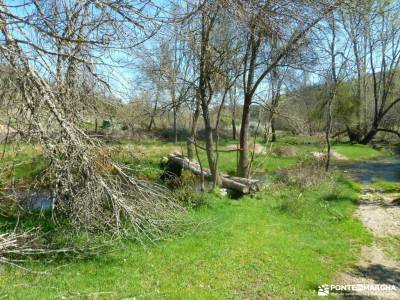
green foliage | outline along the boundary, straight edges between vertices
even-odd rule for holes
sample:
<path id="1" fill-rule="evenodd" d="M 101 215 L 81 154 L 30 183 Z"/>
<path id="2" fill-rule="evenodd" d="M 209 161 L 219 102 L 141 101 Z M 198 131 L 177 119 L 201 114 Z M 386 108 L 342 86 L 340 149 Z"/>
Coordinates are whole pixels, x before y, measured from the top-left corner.
<path id="1" fill-rule="evenodd" d="M 223 113 L 221 116 L 220 122 L 220 126 L 223 128 L 227 128 L 226 127 L 230 128 L 232 123 L 232 117 L 231 115 L 227 113 Z"/>
<path id="2" fill-rule="evenodd" d="M 378 240 L 378 244 L 383 248 L 386 253 L 394 259 L 398 261 L 400 261 L 400 250 L 399 252 L 400 246 L 400 235 L 393 235 L 395 236 L 390 236 L 383 238 L 379 238 Z"/>
<path id="3" fill-rule="evenodd" d="M 338 118 L 342 120 L 347 124 L 351 124 L 357 120 L 357 112 L 359 111 L 360 103 L 359 98 L 354 95 L 354 91 L 352 85 L 352 83 L 348 82 L 344 82 L 338 86 L 338 88 L 335 106 L 335 114 Z"/>

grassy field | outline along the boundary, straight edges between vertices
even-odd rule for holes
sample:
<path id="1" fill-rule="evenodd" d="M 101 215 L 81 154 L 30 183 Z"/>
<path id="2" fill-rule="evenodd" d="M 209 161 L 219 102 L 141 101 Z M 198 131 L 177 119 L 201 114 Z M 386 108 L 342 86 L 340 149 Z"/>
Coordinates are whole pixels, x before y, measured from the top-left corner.
<path id="1" fill-rule="evenodd" d="M 119 299 L 133 297 L 137 299 L 263 299 L 267 298 L 288 299 L 315 299 L 318 285 L 331 283 L 336 273 L 351 266 L 357 259 L 361 245 L 370 243 L 372 238 L 361 224 L 353 216 L 360 189 L 359 185 L 337 174 L 333 174 L 311 186 L 269 180 L 267 188 L 261 192 L 235 200 L 212 192 L 201 195 L 203 205 L 188 210 L 193 225 L 179 234 L 158 242 L 143 245 L 133 241 L 118 242 L 105 254 L 79 260 L 61 259 L 51 262 L 42 260 L 22 263 L 25 269 L 0 265 L 0 298 L 19 299 Z M 107 146 L 116 159 L 132 167 L 132 173 L 155 180 L 159 175 L 158 165 L 161 156 L 183 148 L 174 144 L 155 141 L 147 141 L 140 144 L 131 142 L 111 143 Z M 276 170 L 292 167 L 310 156 L 311 151 L 320 151 L 324 148 L 317 142 L 285 137 L 268 149 L 267 153 L 258 155 L 254 164 L 256 172 L 267 172 L 270 179 Z M 28 181 L 45 163 L 38 148 L 27 145 L 19 163 L 21 181 Z M 337 144 L 333 149 L 352 159 L 363 157 L 374 158 L 385 154 L 371 148 L 357 145 Z M 236 153 L 222 153 L 220 167 L 225 172 L 234 172 L 236 163 Z M 32 163 L 39 160 L 43 165 Z M 233 144 L 228 141 L 223 146 Z"/>
<path id="2" fill-rule="evenodd" d="M 358 190 L 351 182 L 341 178 L 335 183 L 328 181 L 306 192 L 295 186 L 276 186 L 254 196 L 235 201 L 207 194 L 206 205 L 190 212 L 199 225 L 187 232 L 183 236 L 149 245 L 145 248 L 134 242 L 125 242 L 114 246 L 110 254 L 86 260 L 72 261 L 59 261 L 45 265 L 38 263 L 31 263 L 23 266 L 37 272 L 45 271 L 49 274 L 32 273 L 13 267 L 2 267 L 0 274 L 0 296 L 7 296 L 11 299 L 51 299 L 63 297 L 98 299 L 118 299 L 135 296 L 139 299 L 253 299 L 269 297 L 287 298 L 314 298 L 317 285 L 330 282 L 334 273 L 355 261 L 361 244 L 369 243 L 370 238 L 359 222 L 352 218 Z"/>

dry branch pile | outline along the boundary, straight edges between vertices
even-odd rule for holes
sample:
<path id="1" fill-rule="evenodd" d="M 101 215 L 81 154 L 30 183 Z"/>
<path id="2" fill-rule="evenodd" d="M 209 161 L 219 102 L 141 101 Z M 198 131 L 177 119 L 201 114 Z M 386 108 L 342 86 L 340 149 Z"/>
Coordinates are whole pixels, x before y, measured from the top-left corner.
<path id="1" fill-rule="evenodd" d="M 1 100 L 8 109 L 8 116 L 25 134 L 24 139 L 32 139 L 40 143 L 48 165 L 41 181 L 51 190 L 53 198 L 53 218 L 56 222 L 61 219 L 66 220 L 75 227 L 90 230 L 107 230 L 121 234 L 134 232 L 144 234 L 151 239 L 157 236 L 171 225 L 177 222 L 182 209 L 163 187 L 156 184 L 137 180 L 128 175 L 128 170 L 112 160 L 99 141 L 88 136 L 79 126 L 80 116 L 92 106 L 93 96 L 96 86 L 107 83 L 96 72 L 96 53 L 105 52 L 110 44 L 105 39 L 110 35 L 115 37 L 128 28 L 133 32 L 132 39 L 136 39 L 138 34 L 134 18 L 142 17 L 133 6 L 127 3 L 112 4 L 100 1 L 96 4 L 88 1 L 61 4 L 56 1 L 47 3 L 35 2 L 30 8 L 32 14 L 25 20 L 0 0 L 0 59 L 6 62 L 9 80 L 3 80 L 1 84 L 7 84 L 10 93 L 3 96 Z M 35 34 L 23 35 L 28 29 Z M 130 42 L 124 33 L 126 43 Z"/>
<path id="2" fill-rule="evenodd" d="M 42 251 L 33 246 L 38 236 L 35 234 L 35 230 L 33 229 L 26 232 L 21 232 L 19 233 L 15 231 L 8 233 L 4 233 L 0 234 L 0 263 L 7 263 L 11 264 L 19 261 L 21 257 L 23 257 L 34 254 L 38 254 Z"/>

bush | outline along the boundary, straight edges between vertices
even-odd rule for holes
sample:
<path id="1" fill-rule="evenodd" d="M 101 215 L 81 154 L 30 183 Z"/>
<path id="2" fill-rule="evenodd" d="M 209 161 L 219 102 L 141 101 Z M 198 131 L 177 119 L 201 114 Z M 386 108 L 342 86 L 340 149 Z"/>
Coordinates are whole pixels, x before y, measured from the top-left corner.
<path id="1" fill-rule="evenodd" d="M 293 167 L 277 171 L 277 180 L 285 184 L 297 185 L 304 189 L 317 185 L 327 178 L 328 175 L 324 168 L 324 161 L 314 159 L 310 158 L 306 158 L 297 164 Z"/>
<path id="2" fill-rule="evenodd" d="M 198 184 L 198 180 L 195 175 L 187 171 L 184 171 L 181 177 L 168 181 L 169 187 L 173 189 L 172 193 L 174 198 L 185 207 L 194 208 L 200 207 L 206 203 L 204 194 L 197 191 L 196 188 Z"/>
<path id="3" fill-rule="evenodd" d="M 277 156 L 284 157 L 296 156 L 299 154 L 299 150 L 296 147 L 292 146 L 282 146 L 280 147 L 276 147 L 272 149 L 272 154 Z"/>
<path id="4" fill-rule="evenodd" d="M 100 127 L 103 129 L 106 129 L 111 127 L 111 122 L 108 120 L 104 120 L 103 119 L 102 124 Z"/>
<path id="5" fill-rule="evenodd" d="M 160 130 L 160 134 L 161 138 L 171 141 L 173 141 L 175 136 L 175 133 L 173 129 L 169 128 L 161 131 Z M 177 134 L 178 140 L 185 140 L 189 137 L 190 133 L 186 128 L 178 128 L 177 130 Z"/>

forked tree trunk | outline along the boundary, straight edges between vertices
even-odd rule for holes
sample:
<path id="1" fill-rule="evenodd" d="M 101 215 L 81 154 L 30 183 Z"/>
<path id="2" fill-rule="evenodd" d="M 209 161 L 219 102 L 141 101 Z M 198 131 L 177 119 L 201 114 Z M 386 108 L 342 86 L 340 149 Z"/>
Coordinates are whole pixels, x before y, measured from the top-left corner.
<path id="1" fill-rule="evenodd" d="M 232 139 L 235 140 L 236 140 L 237 136 L 236 138 L 237 135 L 236 122 L 234 118 L 232 118 Z"/>
<path id="2" fill-rule="evenodd" d="M 212 126 L 209 108 L 213 94 L 211 82 L 211 67 L 209 57 L 210 56 L 209 49 L 209 42 L 211 29 L 214 27 L 215 15 L 211 18 L 203 10 L 201 21 L 201 46 L 199 68 L 200 73 L 199 76 L 199 85 L 198 89 L 200 105 L 202 110 L 205 132 L 206 150 L 207 158 L 213 181 L 216 185 L 220 185 L 219 173 L 215 163 L 213 152 L 214 151 L 213 147 L 214 143 L 213 141 Z"/>
<path id="3" fill-rule="evenodd" d="M 374 125 L 373 125 L 371 129 L 369 130 L 367 134 L 365 134 L 363 138 L 359 141 L 360 144 L 364 144 L 365 145 L 371 142 L 378 132 L 378 127 Z"/>
<path id="4" fill-rule="evenodd" d="M 202 103 L 203 116 L 205 127 L 205 134 L 206 150 L 207 158 L 212 177 L 213 182 L 217 185 L 219 185 L 220 181 L 219 175 L 216 166 L 213 151 L 213 145 L 214 145 L 212 129 L 210 116 L 208 108 L 208 106 L 204 106 Z"/>
<path id="5" fill-rule="evenodd" d="M 275 125 L 275 121 L 274 117 L 272 117 L 271 122 L 271 140 L 272 142 L 276 142 L 276 138 Z"/>
<path id="6" fill-rule="evenodd" d="M 249 164 L 248 141 L 249 127 L 250 107 L 251 99 L 246 99 L 245 97 L 245 102 L 243 108 L 243 113 L 240 131 L 240 148 L 239 163 L 238 176 L 247 178 L 249 175 Z"/>
<path id="7" fill-rule="evenodd" d="M 191 162 L 193 160 L 194 156 L 194 142 L 196 137 L 197 125 L 198 120 L 200 113 L 200 106 L 199 101 L 200 100 L 196 99 L 196 106 L 195 110 L 193 114 L 192 120 L 191 129 L 190 135 L 187 141 L 187 148 L 188 158 Z"/>
<path id="8" fill-rule="evenodd" d="M 174 139 L 174 143 L 177 143 L 178 141 L 177 123 L 177 108 L 174 107 L 173 112 L 173 129 Z"/>

